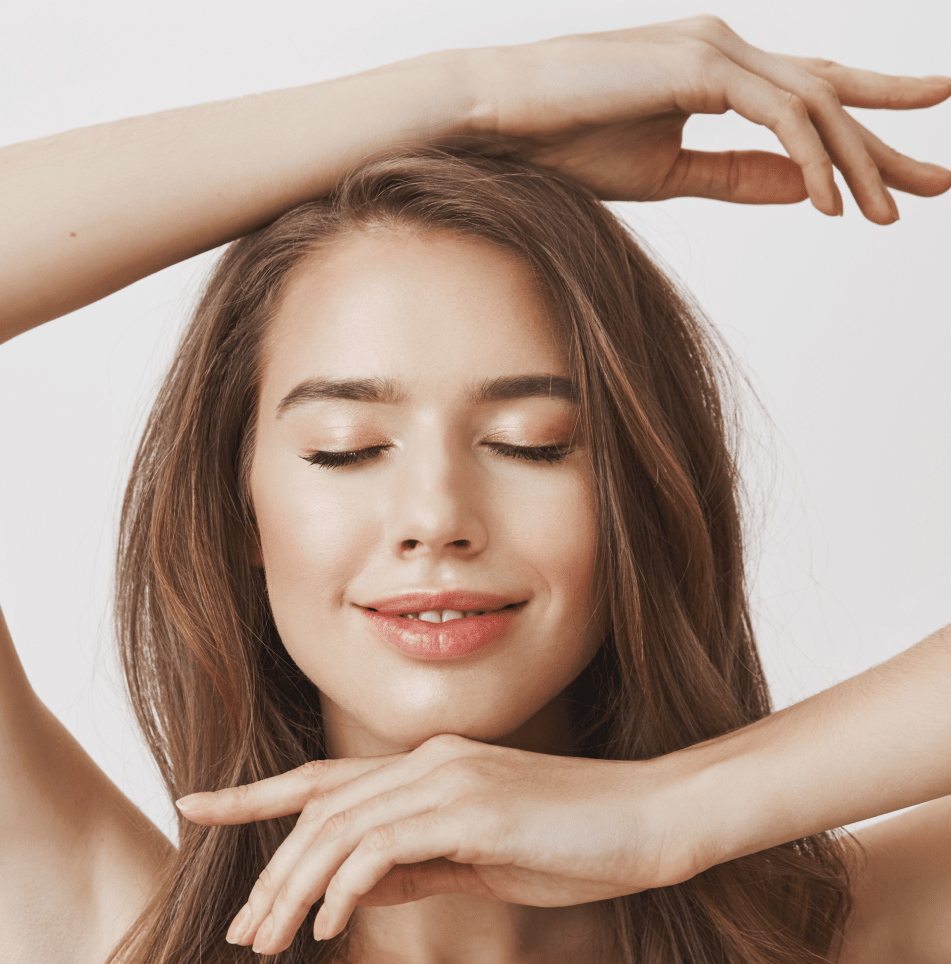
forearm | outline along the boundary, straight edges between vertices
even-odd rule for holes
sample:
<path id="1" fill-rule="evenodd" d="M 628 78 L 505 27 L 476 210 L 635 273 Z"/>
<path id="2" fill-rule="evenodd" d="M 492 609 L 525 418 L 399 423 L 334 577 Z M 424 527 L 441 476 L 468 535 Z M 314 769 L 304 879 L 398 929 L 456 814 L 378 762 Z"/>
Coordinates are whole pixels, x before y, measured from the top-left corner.
<path id="1" fill-rule="evenodd" d="M 452 51 L 417 58 L 333 81 L 100 125 L 1 149 L 0 162 L 0 341 L 101 298 L 155 271 L 254 230 L 298 204 L 326 193 L 344 173 L 367 157 L 396 145 L 408 147 L 466 131 L 475 108 L 467 52 Z"/>
<path id="2" fill-rule="evenodd" d="M 670 756 L 670 764 L 688 775 L 693 797 L 709 834 L 703 863 L 710 865 L 811 834 L 951 794 L 951 707 L 947 698 L 951 671 L 951 627 L 947 627 L 906 652 L 839 685 L 732 734 Z"/>

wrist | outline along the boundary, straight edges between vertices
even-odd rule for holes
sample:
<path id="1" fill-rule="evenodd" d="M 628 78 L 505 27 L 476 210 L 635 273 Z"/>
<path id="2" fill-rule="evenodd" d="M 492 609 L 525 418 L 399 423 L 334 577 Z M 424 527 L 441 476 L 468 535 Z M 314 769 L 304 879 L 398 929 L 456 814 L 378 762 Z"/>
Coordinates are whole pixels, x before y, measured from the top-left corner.
<path id="1" fill-rule="evenodd" d="M 701 838 L 695 845 L 696 857 L 700 870 L 796 839 L 810 832 L 803 824 L 803 814 L 797 811 L 791 790 L 782 779 L 781 751 L 775 747 L 770 752 L 761 752 L 756 724 L 735 733 L 673 753 L 666 759 L 679 775 L 680 792 L 690 801 Z"/>
<path id="2" fill-rule="evenodd" d="M 462 48 L 432 52 L 374 69 L 352 79 L 372 78 L 378 87 L 377 95 L 387 106 L 391 118 L 400 128 L 400 140 L 408 146 L 426 144 L 483 134 L 486 128 L 488 76 L 491 71 L 491 51 L 484 49 L 468 49 Z"/>
<path id="3" fill-rule="evenodd" d="M 721 784 L 718 770 L 688 748 L 647 762 L 653 769 L 658 792 L 655 796 L 655 808 L 659 819 L 665 822 L 667 831 L 676 842 L 677 853 L 671 856 L 672 866 L 680 866 L 680 879 L 687 879 L 734 856 L 735 842 L 731 838 L 732 822 L 728 818 L 730 807 L 723 795 L 729 790 Z"/>
<path id="4" fill-rule="evenodd" d="M 687 880 L 726 858 L 720 858 L 721 846 L 713 841 L 723 833 L 716 820 L 716 808 L 710 806 L 709 789 L 705 784 L 704 773 L 695 766 L 693 759 L 682 753 L 673 753 L 658 758 L 628 763 L 630 778 L 624 790 L 622 807 L 629 821 L 633 816 L 633 832 L 629 838 L 632 847 L 625 872 L 633 891 L 673 885 Z"/>

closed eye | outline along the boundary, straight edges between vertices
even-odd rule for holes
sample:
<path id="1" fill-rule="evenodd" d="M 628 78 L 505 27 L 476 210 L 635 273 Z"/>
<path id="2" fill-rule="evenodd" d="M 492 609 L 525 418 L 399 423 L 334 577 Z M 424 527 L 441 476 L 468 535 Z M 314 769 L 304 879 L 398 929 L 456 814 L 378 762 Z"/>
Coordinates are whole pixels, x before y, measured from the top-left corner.
<path id="1" fill-rule="evenodd" d="M 329 451 L 317 451 L 307 456 L 300 456 L 311 464 L 334 468 L 350 466 L 373 458 L 390 447 L 389 445 L 381 445 L 359 450 L 339 452 Z"/>
<path id="2" fill-rule="evenodd" d="M 508 445 L 500 443 L 491 443 L 490 447 L 499 454 L 508 457 L 527 461 L 544 462 L 551 464 L 563 461 L 572 451 L 570 447 L 557 445 L 530 447 Z"/>
<path id="3" fill-rule="evenodd" d="M 486 443 L 494 452 L 504 457 L 534 462 L 559 463 L 571 454 L 572 448 L 555 445 L 530 447 L 526 446 L 517 446 L 499 443 Z M 331 468 L 340 468 L 354 465 L 374 458 L 391 447 L 390 445 L 380 445 L 358 450 L 340 452 L 330 451 L 317 451 L 302 458 L 311 464 Z"/>

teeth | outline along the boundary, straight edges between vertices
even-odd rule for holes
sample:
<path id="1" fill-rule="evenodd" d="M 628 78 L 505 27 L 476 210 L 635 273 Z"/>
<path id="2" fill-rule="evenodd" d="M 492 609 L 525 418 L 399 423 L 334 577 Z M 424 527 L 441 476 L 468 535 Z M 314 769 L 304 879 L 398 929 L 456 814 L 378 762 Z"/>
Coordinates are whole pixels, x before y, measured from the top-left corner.
<path id="1" fill-rule="evenodd" d="M 403 618 L 417 619 L 433 623 L 437 623 L 464 618 L 484 615 L 485 611 L 434 610 L 417 613 L 408 613 L 403 615 Z"/>

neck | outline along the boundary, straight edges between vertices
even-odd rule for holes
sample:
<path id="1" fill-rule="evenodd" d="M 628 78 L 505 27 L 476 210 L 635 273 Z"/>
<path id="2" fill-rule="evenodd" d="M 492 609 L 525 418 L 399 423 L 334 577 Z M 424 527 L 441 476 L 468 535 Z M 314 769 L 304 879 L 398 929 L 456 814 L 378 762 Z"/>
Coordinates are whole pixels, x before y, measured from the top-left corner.
<path id="1" fill-rule="evenodd" d="M 348 964 L 544 964 L 597 964 L 608 959 L 601 950 L 605 930 L 596 904 L 555 907 L 534 907 L 466 893 L 450 893 L 389 906 L 358 906 L 353 915 L 347 957 Z M 542 753 L 565 755 L 575 752 L 569 723 L 568 702 L 562 694 L 511 733 L 484 742 Z M 322 695 L 321 706 L 329 758 L 384 755 L 414 748 L 400 746 L 367 729 Z M 490 868 L 486 867 L 485 883 L 491 884 Z"/>
<path id="2" fill-rule="evenodd" d="M 349 960 L 353 964 L 583 964 L 608 960 L 599 951 L 600 927 L 596 905 L 538 908 L 464 894 L 447 894 L 427 898 L 412 903 L 383 907 L 358 907 L 355 912 Z"/>

